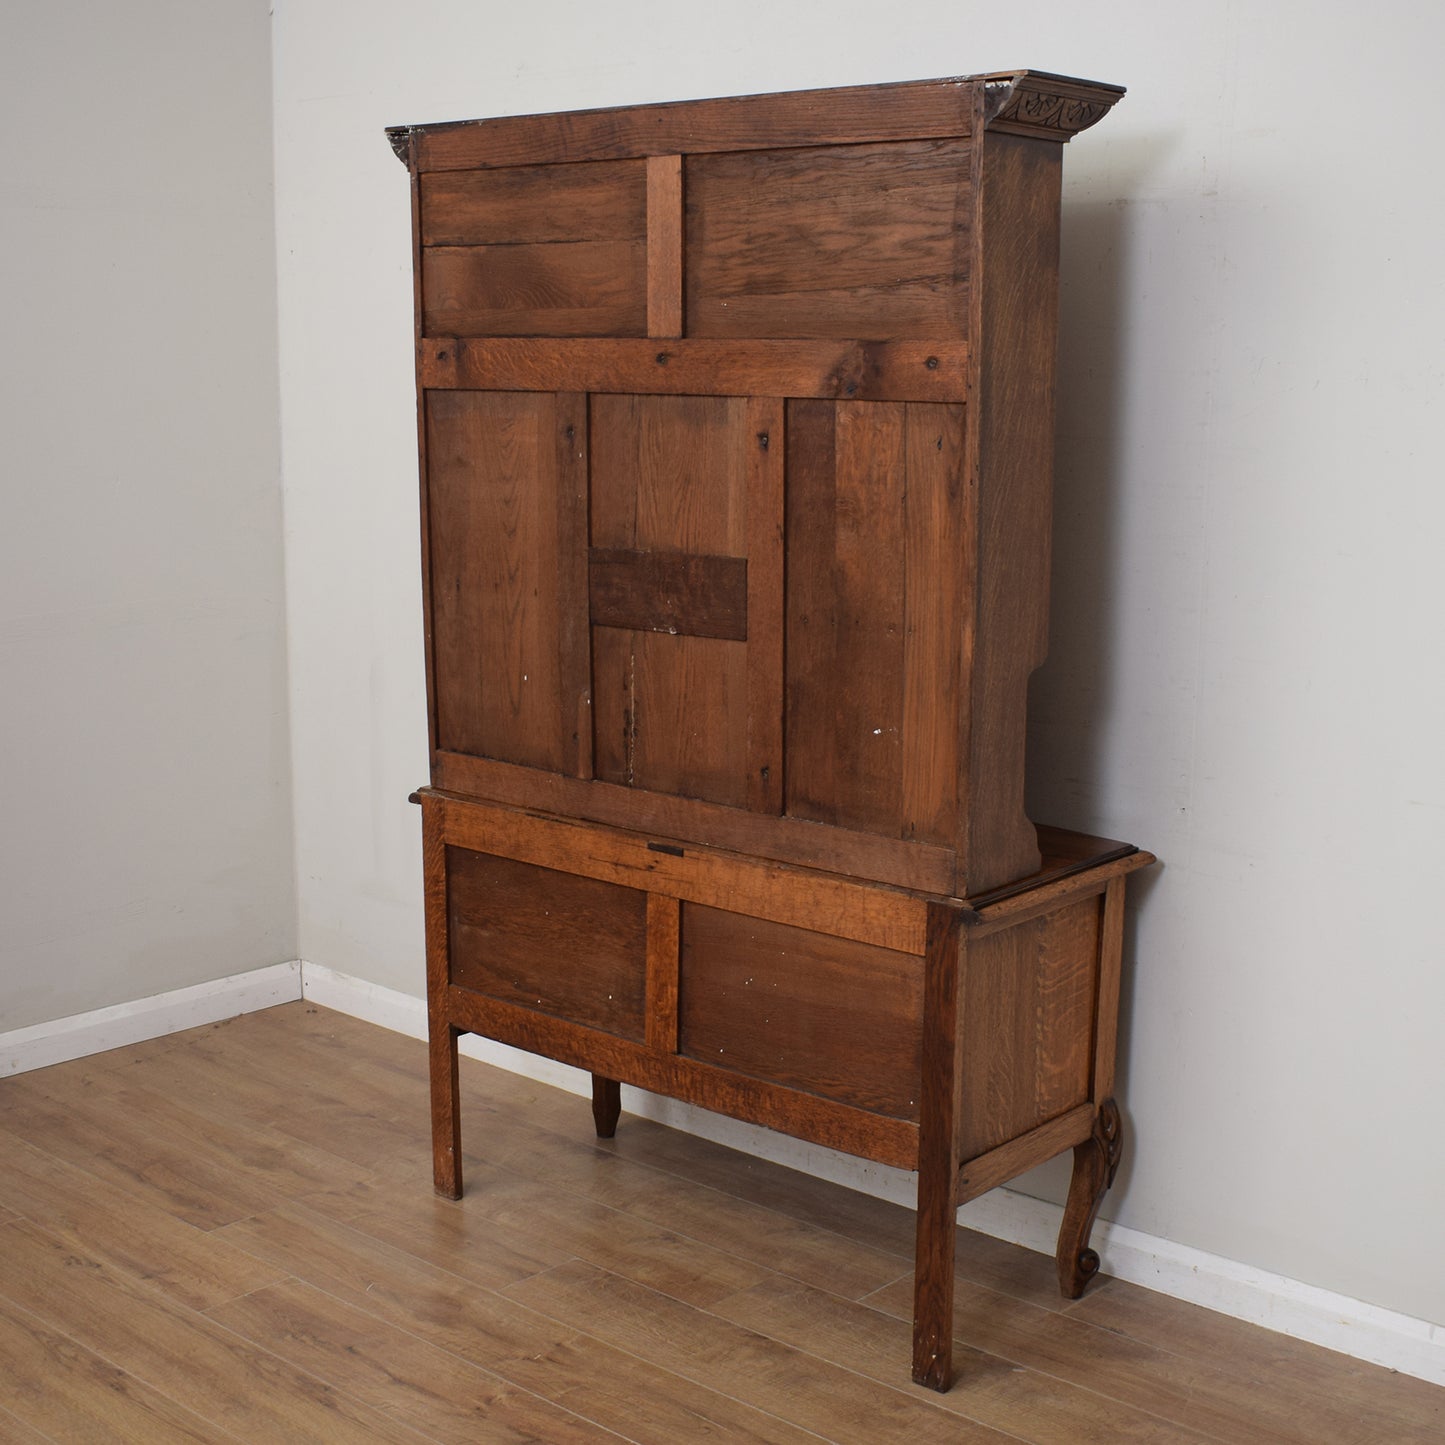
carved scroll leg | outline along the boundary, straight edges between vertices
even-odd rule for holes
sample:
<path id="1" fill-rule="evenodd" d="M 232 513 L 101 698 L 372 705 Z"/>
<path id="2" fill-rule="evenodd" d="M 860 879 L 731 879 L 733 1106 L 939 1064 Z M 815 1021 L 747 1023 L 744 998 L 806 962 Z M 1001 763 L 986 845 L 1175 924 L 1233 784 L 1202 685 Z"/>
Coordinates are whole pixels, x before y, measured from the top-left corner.
<path id="1" fill-rule="evenodd" d="M 620 1083 L 594 1073 L 592 1077 L 592 1109 L 597 1137 L 602 1138 L 614 1137 L 621 1110 Z"/>
<path id="2" fill-rule="evenodd" d="M 429 1028 L 430 1095 L 435 1190 L 439 1194 L 452 1199 L 460 1198 L 463 1190 L 460 1137 L 457 1031 L 444 1018 L 432 1017 Z"/>
<path id="3" fill-rule="evenodd" d="M 1075 1147 L 1071 1184 L 1058 1242 L 1057 1267 L 1061 1291 L 1066 1298 L 1077 1300 L 1099 1268 L 1099 1256 L 1089 1245 L 1089 1238 L 1105 1193 L 1112 1184 L 1122 1155 L 1123 1139 L 1119 1112 L 1113 1100 L 1107 1099 L 1100 1105 L 1091 1137 Z"/>

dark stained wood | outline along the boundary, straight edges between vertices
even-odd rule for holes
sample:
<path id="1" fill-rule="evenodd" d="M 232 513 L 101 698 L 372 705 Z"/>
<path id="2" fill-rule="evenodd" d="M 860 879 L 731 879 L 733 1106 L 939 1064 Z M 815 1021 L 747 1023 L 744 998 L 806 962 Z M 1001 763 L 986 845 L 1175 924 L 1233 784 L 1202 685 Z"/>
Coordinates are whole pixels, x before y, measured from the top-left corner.
<path id="1" fill-rule="evenodd" d="M 691 903 L 683 905 L 679 1050 L 695 1059 L 897 1118 L 917 1122 L 923 968 L 916 956 Z"/>
<path id="2" fill-rule="evenodd" d="M 926 902 L 909 894 L 823 873 L 785 868 L 715 849 L 688 847 L 619 830 L 520 812 L 472 800 L 457 799 L 425 790 L 424 827 L 438 829 L 447 845 L 558 870 L 620 886 L 723 908 L 742 896 L 750 912 L 758 917 L 906 953 L 923 953 Z"/>
<path id="3" fill-rule="evenodd" d="M 929 904 L 922 1015 L 922 1054 L 918 1165 L 919 1175 L 914 1276 L 912 1379 L 918 1384 L 943 1392 L 952 1385 L 955 1270 L 954 1246 L 960 1154 L 958 1144 L 963 1105 L 961 1044 L 967 1020 L 959 1014 L 965 1003 L 960 984 L 961 947 L 958 909 L 939 903 Z"/>
<path id="4" fill-rule="evenodd" d="M 966 136 L 973 122 L 973 87 L 965 80 L 945 79 L 890 85 L 752 96 L 394 128 L 410 135 L 420 170 L 464 169 L 649 155 L 757 149 L 928 136 Z"/>
<path id="5" fill-rule="evenodd" d="M 787 810 L 793 816 L 937 843 L 951 838 L 958 807 L 955 727 L 960 693 L 957 661 L 962 604 L 961 408 L 800 401 L 789 404 L 788 528 L 794 562 L 788 581 Z"/>
<path id="6" fill-rule="evenodd" d="M 783 402 L 772 398 L 751 398 L 744 423 L 747 461 L 746 497 L 748 646 L 747 653 L 747 806 L 754 811 L 780 815 L 784 798 L 785 608 L 785 414 Z"/>
<path id="7" fill-rule="evenodd" d="M 439 746 L 565 772 L 577 757 L 575 678 L 563 694 L 563 657 L 570 672 L 578 665 L 578 645 L 572 623 L 563 626 L 559 602 L 576 597 L 570 559 L 559 556 L 559 533 L 575 532 L 577 524 L 558 521 L 576 515 L 576 478 L 560 475 L 558 437 L 577 424 L 575 408 L 546 394 L 431 392 L 428 397 L 429 517 L 433 651 Z"/>
<path id="8" fill-rule="evenodd" d="M 554 774 L 451 752 L 441 752 L 433 757 L 432 772 L 437 787 L 447 792 L 489 799 L 495 802 L 650 832 L 666 837 L 750 853 L 760 857 L 928 892 L 950 894 L 953 884 L 951 850 L 865 834 L 791 818 L 771 819 L 694 799 L 638 792 L 604 783 L 583 784 Z"/>
<path id="9" fill-rule="evenodd" d="M 454 987 L 447 992 L 446 1006 L 451 1017 L 466 1030 L 661 1094 L 836 1149 L 909 1170 L 917 1166 L 917 1125 L 794 1090 L 680 1055 L 662 1056 L 635 1042 Z"/>
<path id="10" fill-rule="evenodd" d="M 425 331 L 428 335 L 576 337 L 646 335 L 646 246 L 642 241 L 589 241 L 553 244 L 424 248 L 422 259 Z"/>
<path id="11" fill-rule="evenodd" d="M 679 899 L 656 893 L 649 893 L 647 906 L 646 963 L 647 1007 L 646 1011 L 647 1041 L 649 1048 L 671 1055 L 678 1051 L 678 1034 L 681 904 Z"/>
<path id="12" fill-rule="evenodd" d="M 650 167 L 641 159 L 583 164 L 509 167 L 505 169 L 424 173 L 420 175 L 421 237 L 424 246 L 540 245 L 606 241 L 635 242 L 646 237 Z"/>
<path id="13" fill-rule="evenodd" d="M 748 638 L 748 564 L 746 558 L 709 556 L 686 553 L 595 547 L 589 552 L 589 591 L 592 625 L 741 641 Z"/>
<path id="14" fill-rule="evenodd" d="M 451 846 L 446 859 L 451 982 L 457 986 L 634 1039 L 644 1037 L 645 893 L 596 879 Z"/>
<path id="15" fill-rule="evenodd" d="M 687 334 L 699 337 L 830 337 L 960 339 L 967 334 L 966 246 L 969 178 L 967 142 L 954 139 L 690 156 L 686 164 L 687 232 L 685 257 Z"/>
<path id="16" fill-rule="evenodd" d="M 967 811 L 958 819 L 965 892 L 976 892 L 1025 876 L 1039 867 L 1037 835 L 1024 810 L 1024 757 L 1028 679 L 1046 655 L 1050 566 L 1061 149 L 1009 135 L 989 136 L 974 160 L 980 172 L 975 239 L 979 339 L 973 357 L 978 376 L 973 483 L 977 490 L 978 528 L 976 615 L 965 664 L 971 668 L 966 734 L 967 777 L 989 785 L 972 788 Z"/>
<path id="17" fill-rule="evenodd" d="M 683 335 L 683 227 L 682 156 L 678 155 L 649 156 L 646 161 L 647 297 L 648 336 L 656 338 L 674 338 Z"/>
<path id="18" fill-rule="evenodd" d="M 616 1081 L 593 1073 L 592 1078 L 592 1110 L 596 1134 L 600 1138 L 613 1138 L 615 1134 L 621 1111 L 621 1085 Z"/>
<path id="19" fill-rule="evenodd" d="M 550 340 L 512 337 L 474 338 L 432 334 L 418 341 L 418 372 L 423 387 L 512 390 L 583 391 L 595 394 L 719 394 L 773 397 L 823 397 L 862 400 L 962 401 L 968 388 L 968 348 L 961 343 L 907 341 L 677 340 L 660 347 L 656 341 L 619 338 Z"/>
<path id="20" fill-rule="evenodd" d="M 450 941 L 446 849 L 434 801 L 423 800 L 423 856 L 431 1122 L 434 1186 L 437 1193 L 449 1198 L 459 1198 L 463 1189 L 459 1099 L 457 1032 L 444 1005 L 450 981 Z"/>
<path id="21" fill-rule="evenodd" d="M 1119 90 L 1029 71 L 954 81 L 424 127 L 391 135 L 413 173 L 418 277 L 417 379 L 424 406 L 433 789 L 423 790 L 430 927 L 447 935 L 428 955 L 437 1183 L 459 1189 L 455 1036 L 473 1031 L 589 1071 L 597 1133 L 613 1137 L 624 1082 L 920 1173 L 915 1253 L 914 1379 L 942 1390 L 951 1379 L 955 1204 L 1071 1148 L 1077 1168 L 1057 1257 L 1062 1289 L 1076 1293 L 1096 1265 L 1088 1233 L 1116 1162 L 1113 1102 L 1124 878 L 1153 859 L 1123 844 L 1036 828 L 1023 812 L 1026 688 L 1046 649 L 1061 146 L 1118 100 Z"/>

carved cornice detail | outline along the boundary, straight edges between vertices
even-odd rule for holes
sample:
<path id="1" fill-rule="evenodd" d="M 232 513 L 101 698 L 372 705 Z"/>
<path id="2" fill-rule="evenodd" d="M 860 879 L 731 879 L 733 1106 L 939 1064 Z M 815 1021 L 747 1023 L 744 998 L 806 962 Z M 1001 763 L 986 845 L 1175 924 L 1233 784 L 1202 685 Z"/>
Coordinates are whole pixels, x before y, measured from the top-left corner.
<path id="1" fill-rule="evenodd" d="M 399 160 L 410 168 L 411 162 L 411 139 L 412 127 L 407 125 L 386 128 L 386 135 L 393 151 Z"/>
<path id="2" fill-rule="evenodd" d="M 1021 72 L 1013 76 L 986 80 L 985 85 L 987 130 L 1063 141 L 1100 121 L 1124 93 L 1120 88 L 1098 85 L 1038 73 Z"/>

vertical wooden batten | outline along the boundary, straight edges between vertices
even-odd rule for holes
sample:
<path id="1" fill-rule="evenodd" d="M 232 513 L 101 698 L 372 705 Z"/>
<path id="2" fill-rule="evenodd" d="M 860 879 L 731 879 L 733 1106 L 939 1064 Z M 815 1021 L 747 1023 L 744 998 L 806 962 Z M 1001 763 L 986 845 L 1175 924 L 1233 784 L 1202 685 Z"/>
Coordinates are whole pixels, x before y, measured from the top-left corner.
<path id="1" fill-rule="evenodd" d="M 683 159 L 681 154 L 648 156 L 646 163 L 647 212 L 647 312 L 648 336 L 655 338 L 680 338 L 683 334 Z"/>

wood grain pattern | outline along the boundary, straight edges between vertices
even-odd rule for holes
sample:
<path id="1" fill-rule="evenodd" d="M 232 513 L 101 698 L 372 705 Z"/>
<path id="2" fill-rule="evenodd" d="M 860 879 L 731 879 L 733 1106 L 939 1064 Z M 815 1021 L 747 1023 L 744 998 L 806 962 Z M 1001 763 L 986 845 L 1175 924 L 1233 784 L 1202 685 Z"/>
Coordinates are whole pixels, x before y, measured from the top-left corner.
<path id="1" fill-rule="evenodd" d="M 968 348 L 959 342 L 739 340 L 728 342 L 692 339 L 669 341 L 664 348 L 652 341 L 622 338 L 550 340 L 512 337 L 472 338 L 432 333 L 418 341 L 417 371 L 423 388 L 564 391 L 627 395 L 642 394 L 820 397 L 863 400 L 960 402 L 965 399 L 969 383 Z"/>
<path id="2" fill-rule="evenodd" d="M 1008 135 L 989 136 L 979 149 L 975 276 L 979 334 L 973 362 L 979 371 L 973 485 L 977 487 L 978 529 L 976 612 L 966 665 L 970 668 L 969 711 L 962 747 L 973 786 L 967 812 L 959 817 L 959 852 L 964 864 L 961 891 L 976 892 L 1032 873 L 1039 865 L 1037 838 L 1023 806 L 1028 677 L 1046 656 L 1050 567 L 1061 148 Z"/>
<path id="3" fill-rule="evenodd" d="M 646 242 L 624 240 L 425 248 L 422 255 L 423 325 L 427 335 L 577 337 L 646 335 Z"/>
<path id="4" fill-rule="evenodd" d="M 92 1250 L 100 1236 L 71 1233 L 59 1290 L 37 1290 L 32 1255 L 6 1248 L 0 1279 L 0 1434 L 7 1440 L 346 1439 L 345 1414 L 333 1432 L 330 1402 L 368 1409 L 421 1438 L 569 1439 L 570 1421 L 654 1445 L 710 1436 L 779 1445 L 871 1435 L 840 1423 L 864 1397 L 818 1406 L 836 1375 L 812 1373 L 817 1359 L 940 1413 L 957 1428 L 987 1427 L 1026 1445 L 1358 1445 L 1363 1440 L 1433 1445 L 1445 1426 L 1445 1390 L 1116 1280 L 1100 1280 L 1078 1304 L 1061 1305 L 1046 1258 L 959 1230 L 954 1328 L 961 1387 L 941 1397 L 898 1388 L 912 1313 L 912 1212 L 639 1118 L 627 1119 L 616 1143 L 592 1140 L 585 1100 L 464 1058 L 467 1091 L 487 1103 L 486 1159 L 469 1157 L 478 1187 L 461 1203 L 434 1198 L 410 1154 L 392 1155 L 378 1132 L 372 1180 L 331 1185 L 219 1231 L 198 1230 L 176 1215 L 163 1227 L 145 1187 L 124 1188 L 51 1153 L 59 1132 L 13 1133 L 12 1078 L 0 1094 L 0 1138 L 26 1165 L 24 1191 L 3 1196 L 42 1233 L 53 1186 L 120 1245 L 133 1218 L 143 1239 L 191 1237 L 189 1277 L 222 1279 L 242 1259 L 253 1281 L 228 1301 L 158 1292 L 147 1256 Z M 353 1127 L 414 1119 L 427 1084 L 424 1044 L 301 1002 L 46 1070 L 48 1095 L 66 1100 L 68 1124 L 104 1134 L 120 1107 L 106 1081 L 122 1077 L 149 1096 L 203 1100 L 247 1157 L 282 1159 L 302 1119 L 294 1100 L 355 1100 Z M 652 1338 L 690 1334 L 685 1379 L 652 1343 L 640 1354 L 619 1346 L 652 1319 Z M 245 1344 L 239 1367 L 212 1368 L 214 1332 L 222 1324 Z M 140 1359 L 155 1299 L 166 1303 L 164 1348 Z M 580 1257 L 590 1268 L 547 1279 L 546 1272 Z M 601 1271 L 632 1286 L 613 1295 L 596 1283 Z M 507 1288 L 542 1280 L 526 1305 Z M 133 1313 L 121 1281 L 132 1282 L 142 1303 Z M 278 1177 L 279 1194 L 298 1180 L 294 1167 Z M 0 1191 L 19 1180 L 0 1166 Z M 108 1346 L 136 1353 L 117 1365 Z M 77 1344 L 75 1323 L 98 1331 Z"/>
<path id="5" fill-rule="evenodd" d="M 941 80 L 719 99 L 410 127 L 418 168 L 424 171 L 513 165 L 530 162 L 550 163 L 649 155 L 757 149 L 928 136 L 965 136 L 973 124 L 973 86 L 961 79 Z"/>
<path id="6" fill-rule="evenodd" d="M 645 895 L 635 889 L 454 846 L 447 849 L 448 946 L 452 984 L 636 1040 L 644 1036 Z"/>
<path id="7" fill-rule="evenodd" d="M 426 246 L 540 245 L 586 241 L 635 241 L 646 236 L 650 168 L 641 160 L 577 164 L 514 166 L 503 169 L 422 173 L 419 177 L 421 241 Z"/>
<path id="8" fill-rule="evenodd" d="M 774 398 L 753 398 L 748 401 L 745 423 L 747 466 L 746 490 L 748 647 L 747 652 L 747 807 L 762 813 L 781 814 L 784 794 L 785 576 L 785 468 L 786 448 L 784 403 Z"/>
<path id="9" fill-rule="evenodd" d="M 646 1041 L 649 1048 L 669 1055 L 678 1051 L 679 984 L 681 949 L 681 905 L 678 899 L 654 893 L 648 895 L 646 926 Z"/>
<path id="10" fill-rule="evenodd" d="M 699 845 L 719 847 L 771 860 L 930 893 L 952 893 L 953 853 L 948 849 L 876 836 L 786 817 L 776 819 L 694 799 L 644 793 L 602 782 L 584 783 L 550 773 L 452 752 L 439 752 L 432 759 L 435 787 L 451 794 L 485 798 L 502 803 L 650 833 Z"/>
<path id="11" fill-rule="evenodd" d="M 939 1392 L 948 1390 L 952 1382 L 955 1275 L 954 1242 L 957 1203 L 960 1125 L 964 1112 L 962 1042 L 969 1023 L 960 975 L 961 957 L 959 910 L 942 903 L 929 904 L 922 1015 L 922 1051 L 913 1319 L 912 1377 L 914 1382 Z"/>
<path id="12" fill-rule="evenodd" d="M 646 836 L 524 813 L 476 801 L 425 792 L 434 810 L 426 826 L 436 826 L 446 844 L 724 909 L 741 896 L 747 898 L 749 912 L 758 917 L 906 953 L 923 953 L 926 910 L 924 901 L 891 889 L 864 885 L 827 874 L 789 870 L 718 850 L 656 843 Z"/>
<path id="13" fill-rule="evenodd" d="M 690 156 L 687 162 L 686 314 L 688 335 L 702 337 L 768 337 L 961 338 L 967 334 L 967 245 L 970 173 L 968 144 L 951 139 Z"/>
<path id="14" fill-rule="evenodd" d="M 935 843 L 951 838 L 960 804 L 955 729 L 963 701 L 957 664 L 966 572 L 961 487 L 963 416 L 959 408 L 863 403 L 792 402 L 789 407 L 788 527 L 792 561 L 788 579 L 787 708 L 787 811 L 794 816 Z"/>
<path id="15" fill-rule="evenodd" d="M 982 939 L 967 932 L 962 1070 L 969 1107 L 960 1123 L 960 1159 L 970 1159 L 1012 1140 L 1091 1098 L 1092 1051 L 1100 901 L 1096 894 Z"/>
<path id="16" fill-rule="evenodd" d="M 920 1069 L 920 1029 L 923 971 L 918 957 L 688 903 L 684 905 L 679 1049 L 694 1058 L 898 1118 L 917 1122 Z"/>
<path id="17" fill-rule="evenodd" d="M 686 553 L 613 548 L 592 548 L 589 554 L 589 595 L 592 626 L 657 631 L 671 634 L 741 641 L 748 639 L 749 580 L 747 558 L 706 556 Z"/>
<path id="18" fill-rule="evenodd" d="M 576 475 L 561 475 L 558 440 L 578 424 L 574 407 L 550 395 L 434 392 L 428 395 L 429 514 L 434 677 L 439 745 L 557 771 L 571 771 L 576 767 L 577 679 L 563 683 L 563 669 L 576 673 L 580 644 L 560 615 L 561 598 L 574 599 L 573 557 L 561 555 L 562 536 L 576 534 L 576 503 Z"/>
<path id="19" fill-rule="evenodd" d="M 649 156 L 646 161 L 647 291 L 648 337 L 679 338 L 683 333 L 683 202 L 682 155 Z"/>

